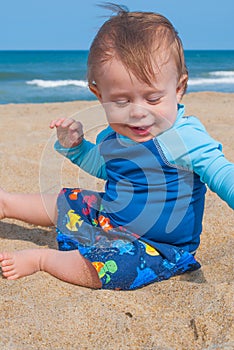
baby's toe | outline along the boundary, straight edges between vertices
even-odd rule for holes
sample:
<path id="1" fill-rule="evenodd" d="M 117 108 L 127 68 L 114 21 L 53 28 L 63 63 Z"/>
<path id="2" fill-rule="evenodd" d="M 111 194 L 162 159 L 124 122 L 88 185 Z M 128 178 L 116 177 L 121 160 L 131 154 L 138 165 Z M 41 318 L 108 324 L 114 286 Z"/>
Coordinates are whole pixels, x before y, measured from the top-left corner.
<path id="1" fill-rule="evenodd" d="M 0 253 L 0 262 L 11 260 L 12 260 L 13 256 L 13 254 L 8 252 L 4 252 Z"/>
<path id="2" fill-rule="evenodd" d="M 2 274 L 5 278 L 10 279 L 17 279 L 17 275 L 14 270 L 11 270 L 7 271 L 2 271 Z"/>
<path id="3" fill-rule="evenodd" d="M 2 265 L 1 269 L 2 267 L 2 272 L 5 272 L 3 273 L 8 272 L 9 272 L 13 270 L 13 266 L 11 265 Z"/>
<path id="4" fill-rule="evenodd" d="M 10 258 L 5 258 L 5 259 L 1 261 L 1 265 L 3 269 L 3 267 L 12 266 L 14 263 L 14 259 L 11 257 L 12 258 L 8 257 Z"/>

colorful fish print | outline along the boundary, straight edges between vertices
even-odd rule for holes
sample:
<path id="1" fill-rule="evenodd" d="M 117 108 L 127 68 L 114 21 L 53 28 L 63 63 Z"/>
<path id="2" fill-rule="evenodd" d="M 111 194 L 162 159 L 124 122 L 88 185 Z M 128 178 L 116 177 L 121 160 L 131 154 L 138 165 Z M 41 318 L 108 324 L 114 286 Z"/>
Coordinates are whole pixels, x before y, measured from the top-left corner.
<path id="1" fill-rule="evenodd" d="M 141 243 L 145 246 L 145 250 L 148 255 L 155 256 L 160 255 L 158 251 L 153 247 L 144 242 L 141 241 Z"/>
<path id="2" fill-rule="evenodd" d="M 88 215 L 90 214 L 91 208 L 97 201 L 97 197 L 95 195 L 91 195 L 91 196 L 86 195 L 85 197 L 84 195 L 83 201 L 81 202 L 86 203 L 87 207 L 82 209 L 82 213 L 87 216 Z"/>
<path id="3" fill-rule="evenodd" d="M 143 270 L 138 267 L 137 268 L 137 276 L 133 282 L 130 287 L 130 289 L 134 289 L 140 286 L 146 285 L 147 284 L 155 280 L 157 277 L 156 273 L 150 268 L 147 268 L 143 269 Z"/>
<path id="4" fill-rule="evenodd" d="M 99 278 L 103 278 L 104 276 L 106 277 L 105 284 L 108 284 L 111 280 L 111 275 L 109 274 L 114 274 L 118 269 L 117 265 L 114 260 L 109 260 L 104 263 L 102 262 L 92 262 L 93 265 L 97 271 L 99 276 Z"/>
<path id="5" fill-rule="evenodd" d="M 70 199 L 73 200 L 77 200 L 78 195 L 82 190 L 78 188 L 76 189 L 74 189 L 70 192 L 72 192 L 69 196 Z"/>
<path id="6" fill-rule="evenodd" d="M 106 232 L 108 232 L 108 231 L 113 229 L 113 227 L 110 223 L 110 219 L 105 217 L 106 216 L 100 215 L 98 219 L 98 221 L 102 229 Z"/>
<path id="7" fill-rule="evenodd" d="M 76 226 L 81 226 L 83 222 L 83 220 L 81 220 L 81 216 L 78 214 L 73 210 L 69 210 L 67 213 L 67 222 L 66 227 L 71 231 L 78 231 L 78 227 Z"/>
<path id="8" fill-rule="evenodd" d="M 131 242 L 127 242 L 123 240 L 117 240 L 112 243 L 112 247 L 117 248 L 119 250 L 119 254 L 121 255 L 126 254 L 134 255 L 134 247 L 132 243 Z"/>
<path id="9" fill-rule="evenodd" d="M 96 226 L 94 227 L 98 226 L 98 220 L 96 219 L 92 219 L 92 226 Z"/>

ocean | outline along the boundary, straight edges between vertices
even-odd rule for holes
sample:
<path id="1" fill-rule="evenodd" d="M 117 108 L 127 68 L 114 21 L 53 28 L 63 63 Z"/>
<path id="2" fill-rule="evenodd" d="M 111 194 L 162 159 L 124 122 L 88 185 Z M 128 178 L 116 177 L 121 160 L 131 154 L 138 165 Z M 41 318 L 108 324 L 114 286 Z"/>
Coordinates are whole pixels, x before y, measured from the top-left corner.
<path id="1" fill-rule="evenodd" d="M 0 51 L 0 104 L 17 103 L 34 103 L 57 102 L 80 100 L 94 100 L 95 96 L 89 92 L 87 85 L 86 74 L 86 67 L 88 51 Z M 234 90 L 234 50 L 229 50 L 225 51 L 219 50 L 194 50 L 185 52 L 186 63 L 189 71 L 189 80 L 187 92 L 208 91 L 228 92 L 233 94 Z"/>

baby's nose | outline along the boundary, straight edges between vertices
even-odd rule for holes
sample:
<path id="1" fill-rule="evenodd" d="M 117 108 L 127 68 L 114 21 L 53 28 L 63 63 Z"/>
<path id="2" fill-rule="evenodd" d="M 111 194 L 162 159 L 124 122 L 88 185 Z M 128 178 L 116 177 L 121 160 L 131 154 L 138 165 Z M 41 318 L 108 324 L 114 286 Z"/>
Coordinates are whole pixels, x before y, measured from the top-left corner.
<path id="1" fill-rule="evenodd" d="M 147 116 L 149 112 L 143 107 L 139 105 L 133 104 L 131 104 L 129 113 L 129 117 L 131 118 L 135 118 L 139 119 L 143 118 Z"/>

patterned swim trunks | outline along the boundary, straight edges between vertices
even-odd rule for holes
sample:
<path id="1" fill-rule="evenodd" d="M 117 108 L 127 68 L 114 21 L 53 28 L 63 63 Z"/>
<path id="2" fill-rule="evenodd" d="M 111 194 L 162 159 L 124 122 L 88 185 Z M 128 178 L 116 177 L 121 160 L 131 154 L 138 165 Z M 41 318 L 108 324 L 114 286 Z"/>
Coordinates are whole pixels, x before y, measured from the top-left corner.
<path id="1" fill-rule="evenodd" d="M 193 255 L 177 247 L 168 244 L 160 243 L 155 243 L 153 247 L 144 240 L 144 238 L 132 233 L 128 232 L 122 227 L 113 227 L 109 219 L 103 211 L 101 203 L 102 197 L 102 193 L 85 190 L 64 188 L 59 194 L 57 203 L 58 207 L 57 237 L 58 245 L 60 250 L 74 250 L 78 249 L 81 254 L 92 263 L 95 268 L 102 283 L 102 289 L 127 290 L 131 290 L 142 287 L 151 283 L 168 279 L 173 276 L 200 268 L 200 264 L 195 259 Z"/>

